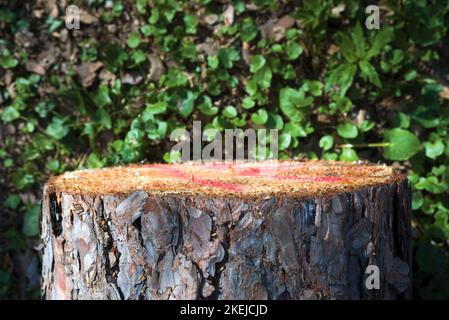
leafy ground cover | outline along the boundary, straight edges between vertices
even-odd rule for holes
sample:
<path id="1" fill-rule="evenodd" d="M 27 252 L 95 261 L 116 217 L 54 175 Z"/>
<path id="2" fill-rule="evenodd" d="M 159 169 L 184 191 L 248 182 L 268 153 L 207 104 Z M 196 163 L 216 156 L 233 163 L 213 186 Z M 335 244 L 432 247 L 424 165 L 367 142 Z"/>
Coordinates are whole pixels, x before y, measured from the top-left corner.
<path id="1" fill-rule="evenodd" d="M 407 172 L 414 189 L 414 293 L 417 298 L 449 298 L 449 292 L 449 199 L 448 194 L 449 172 L 449 89 L 448 85 L 449 55 L 449 2 L 417 0 L 379 1 L 381 21 L 379 30 L 368 30 L 365 26 L 367 4 L 357 0 L 251 1 L 98 0 L 76 1 L 34 1 L 0 0 L 0 298 L 39 298 L 39 262 L 36 249 L 39 230 L 40 198 L 42 185 L 49 176 L 73 169 L 92 168 L 144 161 L 149 162 L 174 161 L 169 134 L 176 128 L 191 128 L 193 120 L 201 120 L 205 127 L 221 131 L 227 128 L 271 128 L 280 130 L 280 158 L 315 158 L 350 161 L 366 160 L 391 164 Z M 65 9 L 70 3 L 80 7 L 80 30 L 67 30 L 64 20 Z"/>

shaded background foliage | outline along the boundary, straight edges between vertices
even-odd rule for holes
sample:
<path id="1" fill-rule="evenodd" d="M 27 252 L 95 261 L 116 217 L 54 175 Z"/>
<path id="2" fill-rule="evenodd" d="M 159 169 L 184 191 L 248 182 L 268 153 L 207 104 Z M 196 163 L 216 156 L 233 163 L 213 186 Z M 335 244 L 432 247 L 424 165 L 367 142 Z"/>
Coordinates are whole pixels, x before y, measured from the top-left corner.
<path id="1" fill-rule="evenodd" d="M 318 0 L 290 1 L 213 1 L 207 0 L 185 1 L 163 0 L 12 1 L 0 0 L 0 298 L 39 298 L 39 260 L 37 254 L 41 189 L 47 177 L 69 170 L 107 166 L 136 162 L 175 161 L 177 155 L 168 153 L 172 145 L 168 134 L 175 128 L 191 128 L 193 120 L 201 120 L 205 128 L 275 128 L 280 130 L 280 158 L 336 159 L 346 161 L 365 160 L 388 163 L 407 172 L 414 187 L 414 267 L 414 295 L 418 298 L 449 298 L 449 221 L 449 135 L 448 38 L 449 2 L 417 0 L 388 1 Z M 81 30 L 66 30 L 64 20 L 65 8 L 70 4 L 77 4 L 81 11 Z M 381 30 L 365 29 L 366 5 L 378 4 L 381 15 Z"/>

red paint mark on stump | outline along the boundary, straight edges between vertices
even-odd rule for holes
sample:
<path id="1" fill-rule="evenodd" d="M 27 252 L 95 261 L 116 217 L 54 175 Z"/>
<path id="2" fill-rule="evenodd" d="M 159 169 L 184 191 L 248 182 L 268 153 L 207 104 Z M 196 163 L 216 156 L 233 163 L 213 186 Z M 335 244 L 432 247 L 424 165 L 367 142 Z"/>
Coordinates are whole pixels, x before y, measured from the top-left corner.
<path id="1" fill-rule="evenodd" d="M 320 177 L 315 177 L 311 179 L 316 182 L 329 182 L 333 183 L 336 182 L 340 182 L 344 180 L 343 178 L 339 177 L 330 176 L 326 177 L 327 176 L 324 176 Z"/>
<path id="2" fill-rule="evenodd" d="M 194 178 L 193 181 L 198 184 L 204 186 L 216 187 L 222 189 L 229 191 L 236 192 L 240 192 L 244 191 L 244 187 L 238 184 L 212 180 L 208 179 Z"/>
<path id="3" fill-rule="evenodd" d="M 290 166 L 283 166 L 282 171 L 275 165 L 267 165 L 260 167 L 241 167 L 240 165 L 236 165 L 216 163 L 211 164 L 205 164 L 204 167 L 210 169 L 215 169 L 218 173 L 229 172 L 231 173 L 227 175 L 225 173 L 224 177 L 258 177 L 272 179 L 277 181 L 288 180 L 294 180 L 302 182 L 310 182 L 337 183 L 345 180 L 344 178 L 333 176 L 318 176 L 314 177 L 297 175 L 297 176 L 288 174 L 288 170 L 284 170 Z M 200 186 L 217 188 L 232 192 L 243 192 L 246 188 L 246 186 L 238 183 L 220 181 L 217 179 L 211 179 L 199 177 L 195 177 L 193 174 L 184 172 L 181 170 L 169 165 L 154 166 L 160 169 L 172 178 L 190 181 Z M 280 173 L 283 173 L 287 175 L 281 175 Z"/>
<path id="4" fill-rule="evenodd" d="M 261 174 L 261 170 L 258 168 L 246 168 L 248 169 L 244 169 L 237 171 L 237 174 L 241 176 L 260 176 Z"/>
<path id="5" fill-rule="evenodd" d="M 193 175 L 191 176 L 179 170 L 172 168 L 167 168 L 167 167 L 163 169 L 170 175 L 176 178 L 186 180 L 190 180 L 195 183 L 201 186 L 215 187 L 229 191 L 236 192 L 240 192 L 244 191 L 244 187 L 240 185 L 232 183 L 223 182 L 210 179 L 196 178 Z"/>
<path id="6" fill-rule="evenodd" d="M 340 182 L 344 181 L 344 179 L 339 177 L 329 176 L 312 177 L 296 176 L 283 176 L 277 175 L 273 177 L 273 178 L 277 180 L 296 180 L 304 182 L 316 182 L 333 183 Z"/>

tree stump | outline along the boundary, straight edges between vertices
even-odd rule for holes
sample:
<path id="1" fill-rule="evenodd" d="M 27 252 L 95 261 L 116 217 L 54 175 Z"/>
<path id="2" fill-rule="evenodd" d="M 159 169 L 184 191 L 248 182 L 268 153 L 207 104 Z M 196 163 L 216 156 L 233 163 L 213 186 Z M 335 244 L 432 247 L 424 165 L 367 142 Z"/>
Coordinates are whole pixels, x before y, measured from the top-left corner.
<path id="1" fill-rule="evenodd" d="M 410 296 L 411 234 L 411 190 L 406 177 L 387 166 L 314 161 L 304 162 L 271 162 L 220 164 L 141 165 L 69 172 L 49 180 L 44 188 L 42 225 L 43 297 L 47 299 L 389 299 L 406 298 Z M 368 266 L 378 266 L 380 283 L 378 289 L 365 286 L 369 277 Z"/>

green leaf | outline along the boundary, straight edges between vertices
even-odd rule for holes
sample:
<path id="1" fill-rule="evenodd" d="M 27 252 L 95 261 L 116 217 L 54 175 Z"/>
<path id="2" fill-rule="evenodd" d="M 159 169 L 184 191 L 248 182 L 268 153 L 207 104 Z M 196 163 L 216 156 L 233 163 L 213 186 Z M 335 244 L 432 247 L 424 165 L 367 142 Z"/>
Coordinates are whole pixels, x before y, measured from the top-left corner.
<path id="1" fill-rule="evenodd" d="M 22 231 L 26 236 L 33 237 L 38 235 L 39 233 L 39 221 L 40 211 L 41 211 L 39 206 L 32 206 L 32 207 L 28 209 L 25 213 L 22 229 Z"/>
<path id="2" fill-rule="evenodd" d="M 146 12 L 146 7 L 147 9 L 148 1 L 146 0 L 136 0 L 136 5 L 137 11 L 141 14 L 147 13 Z"/>
<path id="3" fill-rule="evenodd" d="M 347 139 L 351 139 L 356 138 L 358 134 L 358 130 L 356 126 L 353 123 L 349 122 L 344 122 L 346 123 L 339 124 L 337 127 L 337 133 L 342 137 Z"/>
<path id="4" fill-rule="evenodd" d="M 9 123 L 19 118 L 20 117 L 20 113 L 13 107 L 11 106 L 9 106 L 5 108 L 1 112 L 1 117 L 3 122 L 5 123 Z"/>
<path id="5" fill-rule="evenodd" d="M 432 167 L 432 168 L 431 172 L 436 176 L 440 176 L 444 175 L 447 171 L 448 168 L 444 165 L 439 165 L 441 166 L 436 166 Z"/>
<path id="6" fill-rule="evenodd" d="M 97 106 L 101 108 L 112 103 L 112 101 L 109 95 L 109 90 L 108 86 L 103 84 L 104 85 L 100 85 L 94 98 L 94 102 L 95 102 Z"/>
<path id="7" fill-rule="evenodd" d="M 54 102 L 48 101 L 40 101 L 40 102 L 36 104 L 35 108 L 34 108 L 36 113 L 37 113 L 40 118 L 45 118 L 55 107 L 55 106 Z"/>
<path id="8" fill-rule="evenodd" d="M 196 45 L 188 40 L 184 39 L 184 40 L 182 43 L 181 50 L 181 54 L 184 58 L 189 60 L 194 61 L 197 59 L 197 52 Z"/>
<path id="9" fill-rule="evenodd" d="M 426 142 L 423 144 L 425 149 L 425 155 L 429 158 L 433 159 L 434 160 L 440 156 L 444 153 L 445 147 L 444 143 L 439 139 L 433 142 Z"/>
<path id="10" fill-rule="evenodd" d="M 112 121 L 111 117 L 107 111 L 103 108 L 99 108 L 95 113 L 93 117 L 93 121 L 100 127 L 100 129 L 106 128 L 107 129 L 111 129 L 112 127 Z"/>
<path id="11" fill-rule="evenodd" d="M 412 209 L 414 210 L 418 210 L 422 206 L 424 202 L 424 198 L 422 192 L 418 191 L 414 191 L 413 193 L 412 202 Z"/>
<path id="12" fill-rule="evenodd" d="M 13 159 L 9 158 L 8 158 L 4 160 L 3 164 L 5 168 L 9 168 L 13 166 L 14 164 Z"/>
<path id="13" fill-rule="evenodd" d="M 45 130 L 48 135 L 57 140 L 59 140 L 63 138 L 69 133 L 69 129 L 66 124 L 64 119 L 56 117 L 53 117 L 51 123 L 47 126 L 46 130 Z"/>
<path id="14" fill-rule="evenodd" d="M 184 95 L 183 100 L 181 104 L 179 109 L 179 113 L 182 117 L 187 118 L 193 111 L 194 107 L 194 103 L 198 95 L 197 93 L 193 93 L 192 91 L 187 91 Z"/>
<path id="15" fill-rule="evenodd" d="M 28 133 L 33 133 L 35 129 L 36 125 L 36 121 L 35 123 L 33 118 L 32 120 L 27 122 L 25 128 Z"/>
<path id="16" fill-rule="evenodd" d="M 122 5 L 121 1 L 115 1 L 114 5 L 113 5 L 112 9 L 115 15 L 120 15 L 123 10 L 123 3 Z"/>
<path id="17" fill-rule="evenodd" d="M 250 72 L 253 73 L 257 72 L 259 70 L 265 65 L 266 61 L 266 59 L 261 55 L 256 55 L 251 58 L 250 67 Z"/>
<path id="18" fill-rule="evenodd" d="M 256 95 L 257 93 L 257 81 L 256 83 L 255 79 L 249 80 L 245 87 L 246 92 L 251 96 L 251 97 Z"/>
<path id="19" fill-rule="evenodd" d="M 208 57 L 208 64 L 211 69 L 214 70 L 218 68 L 220 60 L 219 59 L 218 55 L 211 55 L 209 56 Z"/>
<path id="20" fill-rule="evenodd" d="M 237 111 L 235 107 L 233 106 L 226 106 L 223 111 L 223 115 L 228 118 L 233 118 L 237 116 Z"/>
<path id="21" fill-rule="evenodd" d="M 303 50 L 303 49 L 298 43 L 290 41 L 290 42 L 287 43 L 286 48 L 286 55 L 287 53 L 286 59 L 291 61 L 296 59 L 302 54 Z"/>
<path id="22" fill-rule="evenodd" d="M 218 56 L 220 61 L 225 68 L 229 69 L 233 67 L 234 63 L 235 62 L 240 60 L 240 54 L 238 50 L 232 47 L 228 47 L 230 48 L 220 48 L 218 51 Z"/>
<path id="23" fill-rule="evenodd" d="M 16 67 L 18 64 L 20 62 L 11 55 L 5 55 L 1 56 L 0 54 L 0 66 L 3 68 L 7 69 Z"/>
<path id="24" fill-rule="evenodd" d="M 350 162 L 359 160 L 359 158 L 355 150 L 351 148 L 342 148 L 342 151 L 340 156 L 340 160 Z"/>
<path id="25" fill-rule="evenodd" d="M 359 66 L 361 71 L 361 75 L 363 79 L 367 79 L 373 84 L 380 88 L 381 87 L 382 87 L 378 74 L 375 68 L 368 62 L 364 60 L 363 60 L 359 62 Z"/>
<path id="26" fill-rule="evenodd" d="M 258 31 L 258 29 L 254 22 L 252 18 L 248 17 L 243 20 L 241 27 L 240 38 L 243 42 L 249 42 L 254 39 L 257 35 Z"/>
<path id="27" fill-rule="evenodd" d="M 114 72 L 118 69 L 123 66 L 124 63 L 128 60 L 129 56 L 119 45 L 114 43 L 107 44 L 104 50 L 104 57 L 103 61 L 108 69 L 113 72 Z"/>
<path id="28" fill-rule="evenodd" d="M 60 167 L 60 163 L 59 160 L 55 159 L 53 159 L 46 164 L 46 168 L 51 171 L 54 172 L 58 172 Z"/>
<path id="29" fill-rule="evenodd" d="M 104 166 L 104 161 L 95 153 L 91 153 L 87 159 L 87 164 L 89 168 L 100 168 Z"/>
<path id="30" fill-rule="evenodd" d="M 431 177 L 420 177 L 418 182 L 414 185 L 416 189 L 421 190 L 425 190 L 431 193 L 435 194 L 439 194 L 444 192 L 447 191 L 448 187 L 449 187 L 447 183 L 443 182 L 439 182 L 437 177 L 433 176 L 429 176 Z"/>
<path id="31" fill-rule="evenodd" d="M 242 108 L 246 109 L 250 109 L 254 107 L 255 105 L 255 104 L 254 100 L 249 97 L 245 97 L 242 102 Z"/>
<path id="32" fill-rule="evenodd" d="M 142 34 L 147 37 L 152 36 L 150 35 L 154 35 L 158 32 L 155 30 L 157 30 L 155 26 L 146 24 L 142 26 L 139 29 Z"/>
<path id="33" fill-rule="evenodd" d="M 279 137 L 279 141 L 278 146 L 279 150 L 285 150 L 290 146 L 292 139 L 291 135 L 288 133 L 283 132 Z"/>
<path id="34" fill-rule="evenodd" d="M 375 124 L 375 122 L 370 120 L 363 120 L 360 124 L 359 128 L 361 132 L 367 132 L 374 128 Z"/>
<path id="35" fill-rule="evenodd" d="M 384 158 L 391 160 L 396 160 L 400 161 L 409 159 L 419 151 L 420 147 L 420 142 L 418 138 L 414 134 L 409 131 L 399 128 L 384 130 L 384 137 L 385 141 L 390 143 L 390 145 L 384 149 Z"/>
<path id="36" fill-rule="evenodd" d="M 3 205 L 7 208 L 15 210 L 17 209 L 21 201 L 19 196 L 14 194 L 10 194 L 3 203 Z"/>
<path id="37" fill-rule="evenodd" d="M 12 181 L 15 187 L 20 190 L 24 189 L 34 183 L 34 179 L 33 175 L 32 175 L 22 168 L 20 168 L 12 174 Z"/>
<path id="38" fill-rule="evenodd" d="M 283 46 L 279 44 L 273 44 L 271 48 L 271 52 L 274 53 L 279 53 L 283 51 Z"/>
<path id="39" fill-rule="evenodd" d="M 357 21 L 356 25 L 352 32 L 351 33 L 351 37 L 354 47 L 356 56 L 359 58 L 363 58 L 364 54 L 365 56 L 365 52 L 366 44 L 365 39 L 361 25 L 359 21 Z"/>
<path id="40" fill-rule="evenodd" d="M 132 53 L 131 57 L 134 62 L 135 65 L 138 65 L 145 61 L 146 59 L 145 53 L 141 50 L 137 50 Z"/>
<path id="41" fill-rule="evenodd" d="M 130 48 L 135 48 L 139 46 L 140 42 L 140 34 L 137 32 L 131 32 L 128 37 L 127 43 Z"/>
<path id="42" fill-rule="evenodd" d="M 410 117 L 406 114 L 402 112 L 399 112 L 396 116 L 394 120 L 395 125 L 404 129 L 407 129 L 410 125 Z"/>
<path id="43" fill-rule="evenodd" d="M 211 100 L 209 96 L 201 96 L 199 99 L 200 105 L 199 103 L 198 108 L 200 111 L 202 113 L 209 116 L 212 116 L 217 114 L 219 110 L 218 107 L 214 106 L 213 105 Z"/>
<path id="44" fill-rule="evenodd" d="M 144 112 L 143 119 L 144 117 L 144 121 L 146 121 L 148 120 L 150 115 L 152 116 L 152 115 L 164 113 L 167 109 L 168 105 L 167 102 L 166 102 L 163 101 L 152 104 L 147 104 L 147 106 Z"/>
<path id="45" fill-rule="evenodd" d="M 35 144 L 38 146 L 39 150 L 46 152 L 45 151 L 53 150 L 54 146 L 53 145 L 53 141 L 45 135 L 40 133 L 36 133 L 38 134 L 35 134 L 34 139 Z"/>
<path id="46" fill-rule="evenodd" d="M 282 112 L 286 115 L 292 120 L 300 120 L 301 116 L 299 112 L 298 113 L 298 108 L 302 108 L 311 105 L 313 101 L 313 97 L 305 97 L 303 92 L 294 89 L 289 87 L 285 87 L 280 90 L 279 95 L 279 101 L 280 107 Z"/>
<path id="47" fill-rule="evenodd" d="M 146 124 L 145 123 L 145 127 L 147 134 L 148 139 L 153 140 L 157 140 L 162 139 L 165 137 L 167 130 L 168 126 L 167 122 L 158 120 L 160 121 L 154 122 L 156 123 L 150 122 Z"/>
<path id="48" fill-rule="evenodd" d="M 322 155 L 322 159 L 325 160 L 335 161 L 338 160 L 338 154 L 334 152 L 324 152 Z"/>
<path id="49" fill-rule="evenodd" d="M 148 22 L 152 24 L 156 24 L 158 21 L 160 16 L 159 11 L 160 10 L 156 7 L 153 7 L 151 10 L 151 14 L 149 20 L 148 18 Z"/>
<path id="50" fill-rule="evenodd" d="M 320 81 L 305 80 L 304 85 L 303 84 L 304 89 L 312 95 L 316 97 L 322 95 L 322 90 L 324 86 Z"/>
<path id="51" fill-rule="evenodd" d="M 266 89 L 270 87 L 271 83 L 272 75 L 271 69 L 267 66 L 264 66 L 264 67 L 257 71 L 254 76 L 253 80 L 262 88 Z"/>
<path id="52" fill-rule="evenodd" d="M 322 137 L 319 142 L 319 146 L 324 150 L 322 151 L 326 151 L 331 149 L 334 143 L 334 138 L 330 135 L 326 135 Z"/>
<path id="53" fill-rule="evenodd" d="M 124 143 L 123 140 L 116 140 L 111 143 L 111 146 L 115 152 L 119 153 L 123 148 Z"/>
<path id="54" fill-rule="evenodd" d="M 311 134 L 310 130 L 309 130 L 298 123 L 292 122 L 288 122 L 290 123 L 285 124 L 284 128 L 284 132 L 286 132 L 290 134 L 291 136 L 295 138 L 300 137 L 306 137 L 310 132 Z"/>
<path id="55" fill-rule="evenodd" d="M 441 120 L 436 109 L 432 107 L 423 105 L 419 105 L 417 109 L 413 111 L 411 116 L 414 121 L 415 121 L 422 126 L 427 129 L 434 128 L 440 125 L 441 121 Z"/>
<path id="56" fill-rule="evenodd" d="M 394 36 L 394 30 L 392 27 L 388 26 L 383 26 L 378 32 L 371 42 L 371 46 L 367 52 L 365 57 L 368 61 L 369 60 L 373 57 L 378 55 L 384 49 L 387 44 L 393 40 Z"/>
<path id="57" fill-rule="evenodd" d="M 170 150 L 172 151 L 164 153 L 163 158 L 164 161 L 168 163 L 177 163 L 181 161 L 182 157 L 182 155 L 180 151 Z"/>
<path id="58" fill-rule="evenodd" d="M 413 80 L 417 77 L 417 71 L 413 69 L 414 70 L 411 70 L 404 74 L 404 80 L 408 81 L 412 81 Z"/>
<path id="59" fill-rule="evenodd" d="M 247 121 L 243 118 L 235 118 L 231 120 L 232 125 L 236 127 L 244 127 L 246 125 Z"/>
<path id="60" fill-rule="evenodd" d="M 186 74 L 182 71 L 178 69 L 174 68 L 170 68 L 167 73 L 162 76 L 160 81 L 164 84 L 169 88 L 182 87 L 186 86 L 188 82 L 188 78 Z"/>
<path id="61" fill-rule="evenodd" d="M 95 130 L 94 126 L 92 122 L 87 122 L 89 123 L 86 123 L 84 128 L 81 134 L 89 137 L 89 139 L 93 140 L 95 137 Z"/>
<path id="62" fill-rule="evenodd" d="M 350 37 L 347 35 L 343 33 L 338 34 L 339 38 L 339 42 L 338 44 L 341 52 L 345 59 L 350 62 L 353 63 L 357 60 L 355 49 L 352 41 Z"/>
<path id="63" fill-rule="evenodd" d="M 340 97 L 343 97 L 353 82 L 353 80 L 357 70 L 357 65 L 348 63 L 339 65 L 334 69 L 329 72 L 326 87 L 327 90 L 336 85 L 340 93 Z"/>
<path id="64" fill-rule="evenodd" d="M 282 115 L 276 114 L 278 113 L 269 112 L 268 120 L 266 124 L 266 127 L 272 129 L 282 130 L 284 127 L 284 122 L 281 116 Z"/>
<path id="65" fill-rule="evenodd" d="M 262 125 L 266 123 L 268 119 L 268 112 L 264 109 L 259 109 L 255 114 L 254 112 L 251 116 L 251 119 L 255 124 Z"/>
<path id="66" fill-rule="evenodd" d="M 185 26 L 185 30 L 187 34 L 196 34 L 197 30 L 197 26 L 199 22 L 197 17 L 196 15 L 188 14 L 189 13 L 185 14 L 183 19 Z"/>

